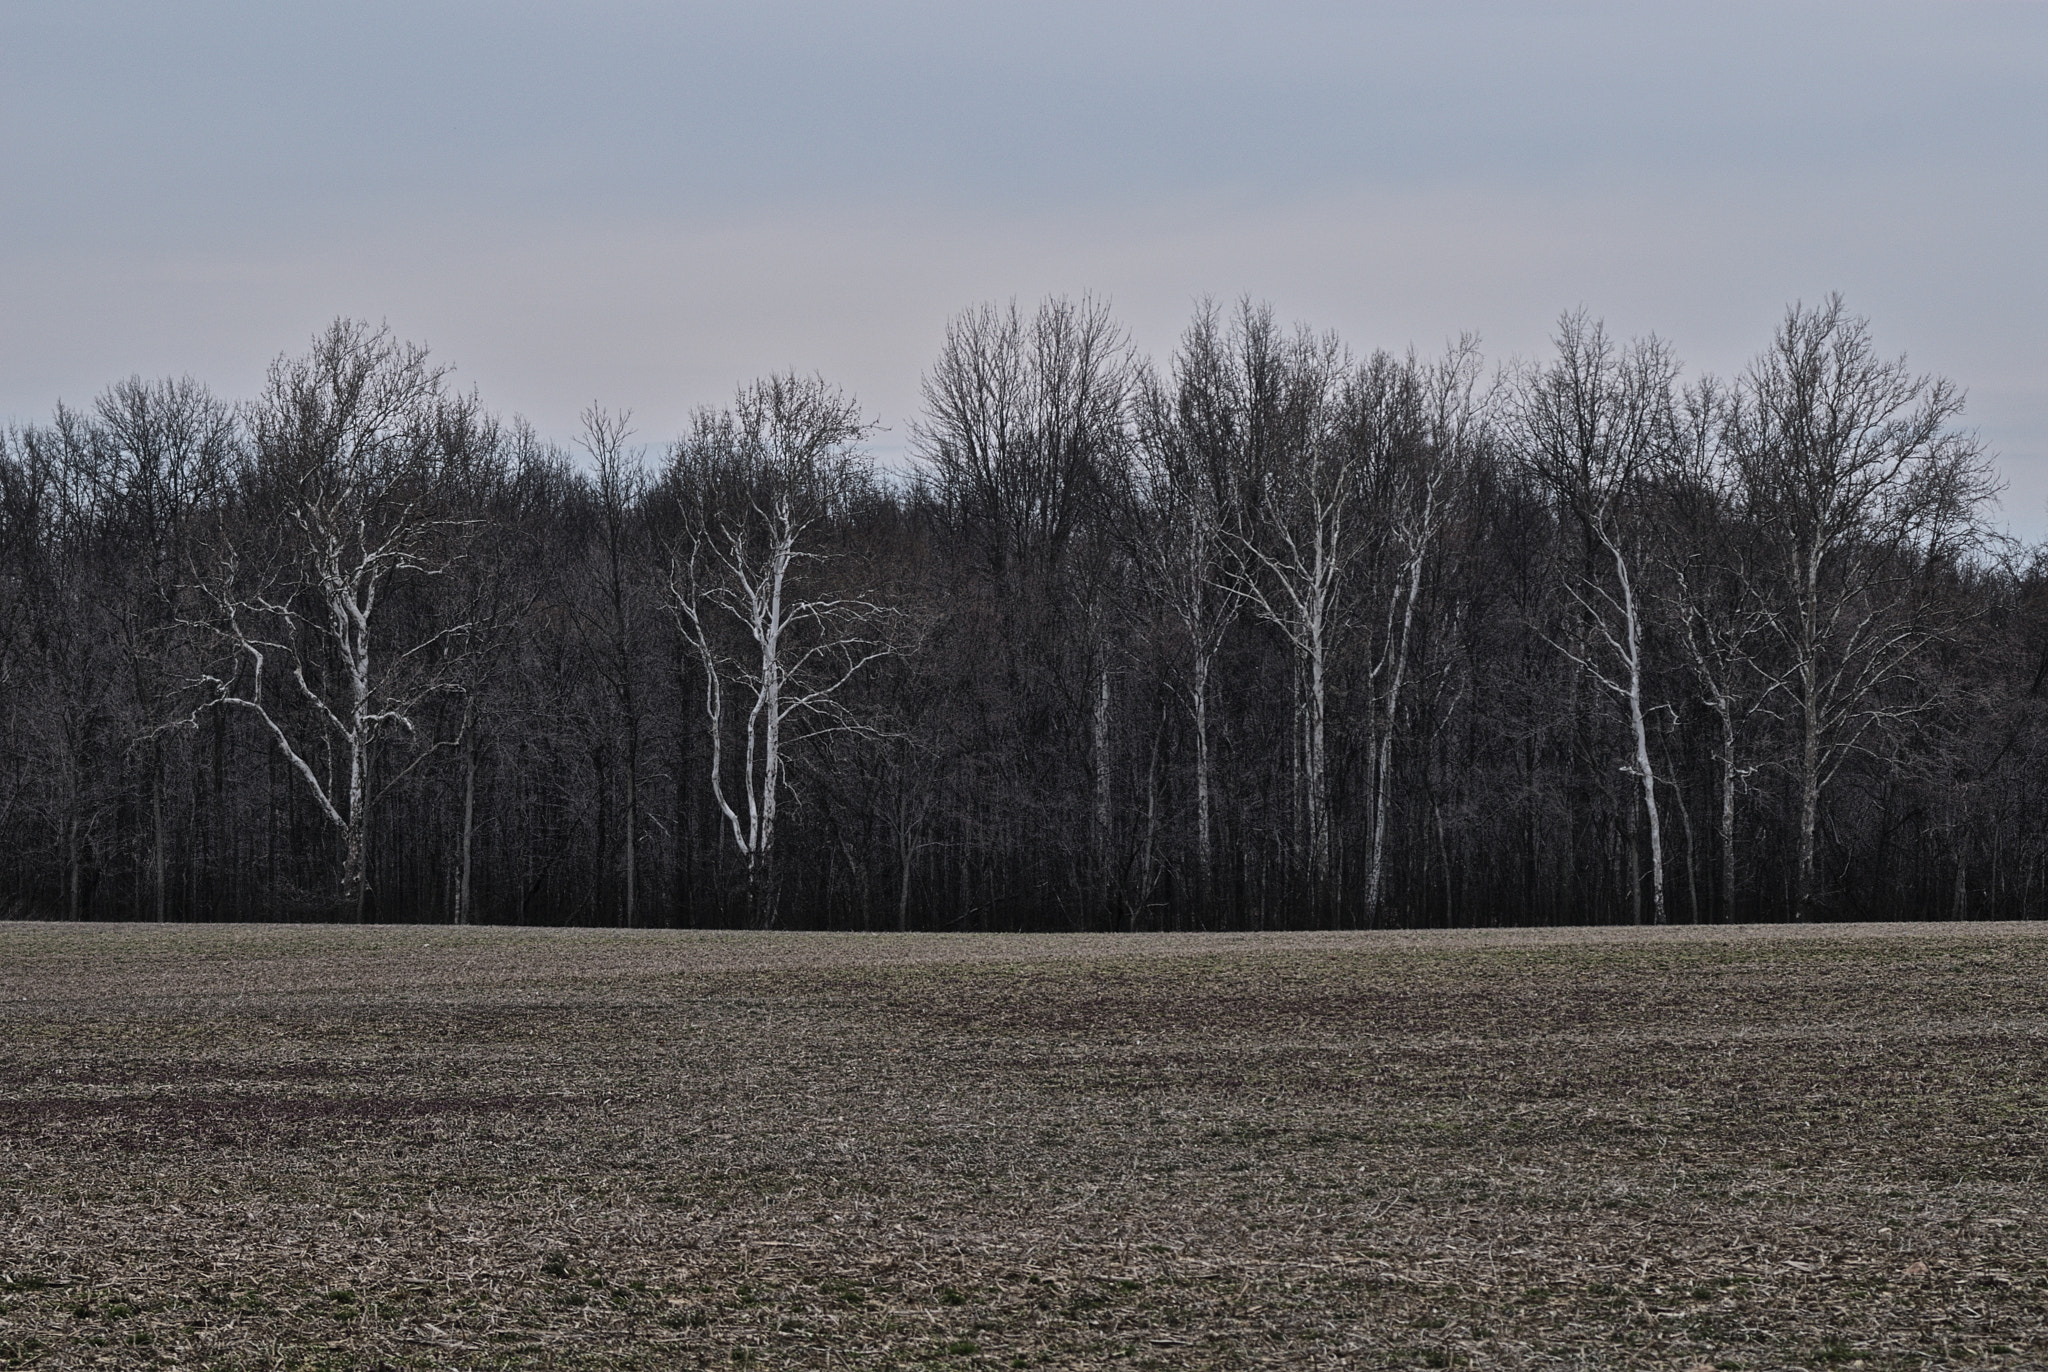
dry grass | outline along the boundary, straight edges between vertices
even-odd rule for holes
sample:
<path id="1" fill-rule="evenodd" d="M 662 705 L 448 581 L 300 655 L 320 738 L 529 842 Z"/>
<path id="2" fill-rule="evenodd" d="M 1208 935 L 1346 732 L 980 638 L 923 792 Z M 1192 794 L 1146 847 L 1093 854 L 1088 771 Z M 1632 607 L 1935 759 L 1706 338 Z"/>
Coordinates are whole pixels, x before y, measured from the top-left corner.
<path id="1" fill-rule="evenodd" d="M 1241 937 L 849 937 L 476 930 L 0 925 L 0 1367 L 378 1368 L 967 1367 L 2048 1367 L 2048 1201 L 2042 1192 L 2046 936 L 2014 926 Z"/>

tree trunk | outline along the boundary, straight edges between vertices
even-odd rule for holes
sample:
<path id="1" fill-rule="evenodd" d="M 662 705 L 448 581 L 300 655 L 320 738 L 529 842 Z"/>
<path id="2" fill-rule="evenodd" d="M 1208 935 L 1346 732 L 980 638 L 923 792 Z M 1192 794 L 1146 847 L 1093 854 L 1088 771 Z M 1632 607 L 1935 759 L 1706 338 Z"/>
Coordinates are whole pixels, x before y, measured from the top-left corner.
<path id="1" fill-rule="evenodd" d="M 696 820 L 698 809 L 695 789 L 686 783 L 695 773 L 693 740 L 696 734 L 687 727 L 676 730 L 676 761 L 673 791 L 673 826 L 671 840 L 671 923 L 694 929 L 698 923 L 694 897 L 695 892 Z M 682 653 L 683 644 L 680 635 L 677 640 L 677 701 L 688 700 L 688 677 Z"/>
<path id="2" fill-rule="evenodd" d="M 1305 766 L 1309 828 L 1309 862 L 1314 918 L 1319 925 L 1327 913 L 1329 877 L 1331 866 L 1329 804 L 1326 770 L 1326 691 L 1324 655 L 1318 626 L 1309 663 L 1309 690 Z"/>
<path id="3" fill-rule="evenodd" d="M 637 721 L 629 718 L 625 787 L 626 791 L 624 859 L 624 925 L 628 928 L 637 928 L 637 838 L 638 826 L 637 765 L 638 739 Z"/>
<path id="4" fill-rule="evenodd" d="M 152 821 L 152 887 L 154 920 L 159 923 L 165 922 L 167 915 L 166 866 L 166 822 L 164 808 L 163 748 L 160 737 L 153 743 L 151 783 Z"/>
<path id="5" fill-rule="evenodd" d="M 1820 549 L 1817 541 L 1804 547 L 1800 591 L 1800 630 L 1797 666 L 1801 704 L 1800 816 L 1793 913 L 1794 921 L 1806 921 L 1817 898 L 1815 853 L 1819 781 L 1821 722 L 1820 714 L 1818 645 L 1820 641 Z"/>
<path id="6" fill-rule="evenodd" d="M 1655 791 L 1655 778 L 1648 746 L 1641 685 L 1641 624 L 1626 563 L 1618 544 L 1610 544 L 1615 562 L 1621 591 L 1628 651 L 1628 696 L 1636 756 L 1636 768 L 1641 784 L 1643 809 L 1649 832 L 1653 902 L 1653 924 L 1661 926 L 1667 923 L 1660 816 Z"/>
<path id="7" fill-rule="evenodd" d="M 75 799 L 72 811 L 66 818 L 66 873 L 67 917 L 74 922 L 81 918 L 81 850 L 80 827 L 75 811 Z"/>
<path id="8" fill-rule="evenodd" d="M 1667 922 L 1660 816 L 1655 795 L 1655 777 L 1651 767 L 1644 719 L 1641 711 L 1639 687 L 1632 682 L 1631 699 L 1637 758 L 1636 763 L 1642 790 L 1642 803 L 1647 825 L 1650 849 L 1653 923 L 1660 926 Z"/>
<path id="9" fill-rule="evenodd" d="M 1367 929 L 1377 927 L 1384 879 L 1384 856 L 1385 836 L 1390 799 L 1389 775 L 1392 759 L 1392 720 L 1381 720 L 1374 764 L 1370 849 L 1366 881 L 1364 918 Z"/>
<path id="10" fill-rule="evenodd" d="M 1366 924 L 1370 928 L 1377 924 L 1383 880 L 1384 843 L 1389 801 L 1393 736 L 1403 684 L 1421 572 L 1420 558 L 1410 564 L 1408 593 L 1384 707 L 1378 722 L 1377 756 L 1374 761 L 1372 806 L 1373 810 L 1365 903 Z"/>
<path id="11" fill-rule="evenodd" d="M 368 893 L 367 866 L 368 801 L 367 750 L 362 740 L 360 718 L 364 707 L 359 702 L 357 718 L 358 736 L 350 740 L 348 763 L 348 806 L 345 825 L 345 844 L 342 876 L 343 898 L 350 919 L 357 924 L 364 922 Z"/>
<path id="12" fill-rule="evenodd" d="M 369 744 L 372 727 L 370 720 L 370 655 L 368 614 L 357 611 L 354 601 L 331 590 L 330 597 L 339 599 L 348 613 L 346 619 L 354 633 L 343 637 L 350 651 L 350 706 L 348 744 L 348 808 L 346 814 L 346 846 L 343 875 L 344 898 L 354 923 L 363 923 L 368 898 Z"/>
<path id="13" fill-rule="evenodd" d="M 1632 812 L 1630 822 L 1623 828 L 1623 835 L 1629 902 L 1630 924 L 1638 926 L 1642 925 L 1640 846 Z"/>
<path id="14" fill-rule="evenodd" d="M 1155 727 L 1147 776 L 1145 825 L 1141 851 L 1140 872 L 1136 899 L 1132 914 L 1132 926 L 1135 933 L 1140 911 L 1149 907 L 1154 892 L 1155 874 L 1154 864 L 1158 823 L 1158 806 L 1160 791 L 1161 730 Z"/>
<path id="15" fill-rule="evenodd" d="M 1734 923 L 1737 895 L 1737 868 L 1735 846 L 1735 791 L 1736 787 L 1735 734 L 1731 708 L 1723 695 L 1717 702 L 1723 733 L 1720 809 L 1721 919 L 1724 924 Z"/>
<path id="16" fill-rule="evenodd" d="M 898 790 L 896 827 L 899 857 L 899 882 L 896 917 L 896 928 L 899 933 L 908 932 L 908 912 L 911 894 L 912 868 L 915 852 L 914 832 L 909 817 L 907 796 L 904 787 L 899 784 Z"/>
<path id="17" fill-rule="evenodd" d="M 757 928 L 775 928 L 778 916 L 777 903 L 775 830 L 780 776 L 779 694 L 771 684 L 769 692 L 757 835 L 749 866 Z"/>
<path id="18" fill-rule="evenodd" d="M 1793 914 L 1794 921 L 1806 921 L 1817 895 L 1815 879 L 1816 859 L 1815 849 L 1819 779 L 1819 730 L 1816 706 L 1809 686 L 1803 712 L 1800 777 L 1800 811 Z"/>
<path id="19" fill-rule="evenodd" d="M 358 924 L 363 923 L 367 892 L 366 869 L 366 846 L 362 817 L 359 812 L 350 815 L 344 829 L 344 854 L 342 868 L 342 889 L 344 912 L 351 921 Z"/>
<path id="20" fill-rule="evenodd" d="M 1095 767 L 1094 839 L 1097 897 L 1102 903 L 1105 916 L 1112 906 L 1110 838 L 1111 803 L 1109 743 L 1111 692 L 1109 668 L 1106 660 L 1101 664 L 1093 725 L 1093 747 Z"/>
<path id="21" fill-rule="evenodd" d="M 1303 653 L 1294 654 L 1292 679 L 1294 716 L 1290 737 L 1290 794 L 1293 807 L 1293 832 L 1284 852 L 1281 879 L 1287 889 L 1287 897 L 1292 898 L 1305 889 L 1311 846 L 1310 834 L 1311 824 L 1309 792 L 1306 785 L 1307 695 L 1303 669 Z"/>
<path id="22" fill-rule="evenodd" d="M 456 899 L 455 924 L 468 924 L 471 920 L 472 865 L 474 820 L 474 798 L 476 763 L 474 740 L 464 751 L 464 783 L 463 816 L 460 845 L 459 874 Z"/>
<path id="23" fill-rule="evenodd" d="M 1676 779 L 1677 774 L 1667 749 L 1667 765 L 1672 774 L 1672 793 L 1680 815 L 1685 845 L 1685 859 L 1689 922 L 1697 926 L 1701 921 L 1697 881 L 1695 840 L 1683 788 Z"/>
<path id="24" fill-rule="evenodd" d="M 227 812 L 225 773 L 227 757 L 227 724 L 224 712 L 214 711 L 212 772 L 213 868 L 209 882 L 209 915 L 216 919 L 225 917 L 232 907 L 233 873 L 231 830 Z"/>
<path id="25" fill-rule="evenodd" d="M 1207 681 L 1211 665 L 1209 653 L 1198 648 L 1193 663 L 1193 715 L 1196 751 L 1195 770 L 1197 801 L 1197 882 L 1196 905 L 1206 919 L 1213 877 L 1210 764 L 1207 707 Z"/>

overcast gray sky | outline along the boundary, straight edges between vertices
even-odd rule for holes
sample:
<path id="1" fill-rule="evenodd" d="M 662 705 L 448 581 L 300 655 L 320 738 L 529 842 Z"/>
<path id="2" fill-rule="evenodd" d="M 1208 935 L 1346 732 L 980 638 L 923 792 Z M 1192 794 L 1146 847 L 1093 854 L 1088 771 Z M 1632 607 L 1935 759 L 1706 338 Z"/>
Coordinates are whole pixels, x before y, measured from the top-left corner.
<path id="1" fill-rule="evenodd" d="M 1880 347 L 1958 381 L 2011 486 L 2005 516 L 2028 537 L 2048 528 L 2048 3 L 1998 2 L 1687 4 L 704 3 L 357 0 L 340 4 L 0 0 L 0 422 L 37 420 L 127 374 L 190 373 L 237 397 L 335 315 L 367 316 L 430 345 L 490 402 L 567 441 L 585 403 L 631 408 L 647 442 L 672 437 L 689 410 L 770 369 L 818 370 L 859 395 L 899 446 L 948 316 L 977 300 L 1089 292 L 1109 299 L 1143 348 L 1163 357 L 1199 295 L 1252 295 L 1367 350 L 1479 331 L 1493 357 L 1539 353 L 1559 312 L 1583 304 L 1621 334 L 1657 330 L 1693 367 L 1732 372 L 1766 341 L 1785 304 L 1838 290 L 1872 321 Z"/>

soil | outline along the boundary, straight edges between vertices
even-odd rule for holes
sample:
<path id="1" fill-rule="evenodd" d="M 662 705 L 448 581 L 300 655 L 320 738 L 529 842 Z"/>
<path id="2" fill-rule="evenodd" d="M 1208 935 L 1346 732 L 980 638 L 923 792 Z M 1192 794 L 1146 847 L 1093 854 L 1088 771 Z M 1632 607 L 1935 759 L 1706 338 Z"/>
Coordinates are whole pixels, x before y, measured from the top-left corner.
<path id="1" fill-rule="evenodd" d="M 351 1368 L 1029 1367 L 2048 1368 L 2047 925 L 1916 925 L 1289 935 L 867 936 L 389 927 L 76 925 L 0 923 L 0 1367 Z"/>

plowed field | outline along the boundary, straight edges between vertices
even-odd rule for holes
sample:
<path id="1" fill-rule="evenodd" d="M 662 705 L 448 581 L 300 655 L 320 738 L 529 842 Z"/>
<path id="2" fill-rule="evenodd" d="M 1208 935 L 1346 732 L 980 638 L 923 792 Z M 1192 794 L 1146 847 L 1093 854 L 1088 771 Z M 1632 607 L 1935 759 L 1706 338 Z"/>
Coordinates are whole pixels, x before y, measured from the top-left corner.
<path id="1" fill-rule="evenodd" d="M 1240 936 L 924 937 L 374 928 L 0 925 L 0 1367 L 369 1368 L 1009 1367 L 2048 1368 L 2048 938 L 2039 925 Z"/>

